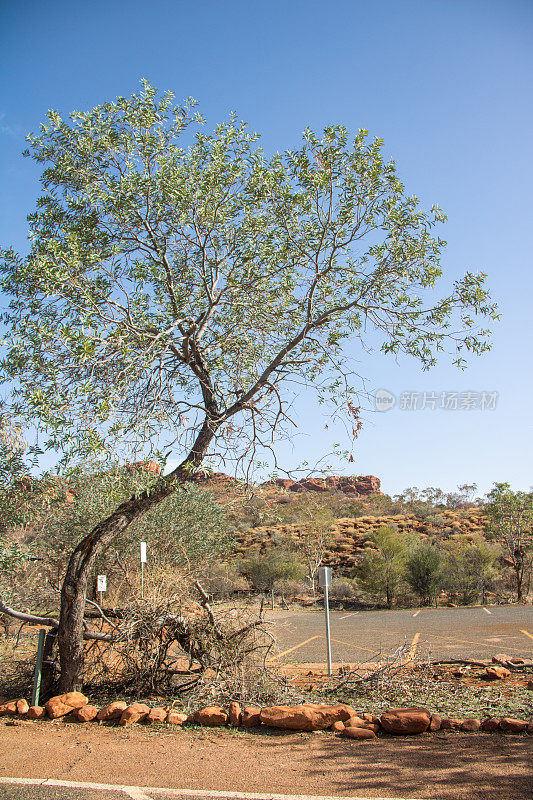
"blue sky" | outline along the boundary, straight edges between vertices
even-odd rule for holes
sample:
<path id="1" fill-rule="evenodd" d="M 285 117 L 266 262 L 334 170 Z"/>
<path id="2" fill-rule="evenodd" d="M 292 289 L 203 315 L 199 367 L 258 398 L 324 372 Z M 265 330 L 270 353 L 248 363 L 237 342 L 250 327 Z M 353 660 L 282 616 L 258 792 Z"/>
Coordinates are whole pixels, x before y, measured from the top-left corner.
<path id="1" fill-rule="evenodd" d="M 453 488 L 459 483 L 476 482 L 484 492 L 497 480 L 507 480 L 516 488 L 529 489 L 531 473 L 533 383 L 531 373 L 533 271 L 531 207 L 532 164 L 533 4 L 527 0 L 331 0 L 328 4 L 307 0 L 181 0 L 64 2 L 60 0 L 16 3 L 0 0 L 0 68 L 3 78 L 0 93 L 0 242 L 26 249 L 26 219 L 39 193 L 37 165 L 21 157 L 26 132 L 35 131 L 50 107 L 66 113 L 137 91 L 142 76 L 158 87 L 198 99 L 210 126 L 235 111 L 262 135 L 267 152 L 297 146 L 302 129 L 340 122 L 352 130 L 364 127 L 385 140 L 386 155 L 393 157 L 409 192 L 416 193 L 427 207 L 437 202 L 450 217 L 439 233 L 449 242 L 444 257 L 443 291 L 466 270 L 484 270 L 503 317 L 495 329 L 493 351 L 471 362 L 467 372 L 459 372 L 445 359 L 427 374 L 415 362 L 376 354 L 355 354 L 368 391 L 385 388 L 398 398 L 396 407 L 385 413 L 366 411 L 364 429 L 355 447 L 353 464 L 330 460 L 338 472 L 379 475 L 385 492 L 394 493 L 409 485 Z M 314 462 L 331 449 L 331 443 L 349 444 L 342 428 L 325 428 L 309 398 L 302 396 L 297 405 L 301 433 L 294 442 L 279 445 L 280 460 L 289 467 L 303 460 Z M 419 406 L 424 394 L 444 392 L 498 392 L 495 410 L 401 410 L 400 393 L 416 393 Z"/>

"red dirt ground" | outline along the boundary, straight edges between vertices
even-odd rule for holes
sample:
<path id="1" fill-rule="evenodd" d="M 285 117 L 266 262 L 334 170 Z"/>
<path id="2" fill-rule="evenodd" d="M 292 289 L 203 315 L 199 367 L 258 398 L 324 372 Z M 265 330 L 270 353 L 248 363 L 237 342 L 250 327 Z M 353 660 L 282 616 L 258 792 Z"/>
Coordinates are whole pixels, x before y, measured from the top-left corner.
<path id="1" fill-rule="evenodd" d="M 416 737 L 388 738 L 359 742 L 340 739 L 329 733 L 290 733 L 270 730 L 240 731 L 209 729 L 168 730 L 143 727 L 128 729 L 60 722 L 28 723 L 14 728 L 0 721 L 0 775 L 9 777 L 46 778 L 162 787 L 299 794 L 434 798 L 441 800 L 530 800 L 533 793 L 533 737 L 492 734 L 468 734 L 441 732 Z"/>

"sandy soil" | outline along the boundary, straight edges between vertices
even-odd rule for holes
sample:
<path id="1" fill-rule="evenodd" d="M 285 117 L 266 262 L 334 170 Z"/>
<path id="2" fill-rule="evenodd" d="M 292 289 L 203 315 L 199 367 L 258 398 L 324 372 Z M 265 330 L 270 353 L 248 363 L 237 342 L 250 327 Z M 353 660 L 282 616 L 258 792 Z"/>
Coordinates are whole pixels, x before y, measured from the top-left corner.
<path id="1" fill-rule="evenodd" d="M 271 731 L 239 731 L 208 729 L 168 730 L 141 726 L 130 729 L 46 722 L 13 727 L 0 722 L 0 775 L 9 777 L 48 778 L 121 784 L 234 791 L 277 791 L 288 794 L 394 796 L 437 798 L 444 800 L 529 800 L 533 795 L 533 737 L 443 732 L 416 737 L 388 738 L 359 742 L 340 739 L 329 733 L 290 733 Z"/>

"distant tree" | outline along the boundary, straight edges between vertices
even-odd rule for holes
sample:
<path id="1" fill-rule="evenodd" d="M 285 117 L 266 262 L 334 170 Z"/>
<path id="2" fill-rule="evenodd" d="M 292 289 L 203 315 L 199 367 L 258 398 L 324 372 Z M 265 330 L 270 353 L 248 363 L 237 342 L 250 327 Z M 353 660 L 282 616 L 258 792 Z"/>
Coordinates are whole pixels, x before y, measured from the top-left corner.
<path id="1" fill-rule="evenodd" d="M 299 559 L 295 552 L 272 546 L 265 554 L 253 553 L 241 563 L 240 570 L 252 583 L 258 590 L 271 591 L 277 581 L 286 580 L 302 580 L 306 573 L 305 567 Z"/>
<path id="2" fill-rule="evenodd" d="M 521 491 L 513 491 L 508 483 L 495 483 L 493 489 L 488 494 L 483 508 L 489 519 L 489 532 L 503 547 L 508 565 L 512 568 L 514 574 L 517 602 L 521 602 L 523 598 L 523 587 L 524 579 L 531 567 L 533 556 L 533 493 L 528 493 Z"/>
<path id="3" fill-rule="evenodd" d="M 464 604 L 475 602 L 480 596 L 484 604 L 486 592 L 492 587 L 497 574 L 496 564 L 500 549 L 489 543 L 481 536 L 477 536 L 473 541 L 464 534 L 460 538 L 448 541 L 443 551 L 444 555 L 442 586 L 453 599 L 458 599 Z"/>
<path id="4" fill-rule="evenodd" d="M 424 604 L 430 604 L 440 588 L 443 580 L 443 559 L 440 551 L 432 542 L 425 541 L 417 544 L 409 553 L 406 560 L 406 579 L 411 588 L 420 598 Z"/>
<path id="5" fill-rule="evenodd" d="M 481 274 L 466 273 L 442 299 L 432 293 L 442 272 L 439 261 L 445 242 L 432 235 L 434 226 L 446 218 L 436 205 L 426 214 L 399 181 L 394 164 L 384 161 L 380 139 L 369 142 L 363 129 L 352 140 L 343 126 L 329 126 L 321 137 L 306 129 L 301 147 L 267 158 L 245 126 L 233 117 L 209 135 L 193 127 L 204 123 L 191 100 L 175 108 L 171 92 L 161 97 L 146 83 L 141 93 L 71 115 L 68 121 L 52 110 L 38 135 L 29 136 L 32 157 L 43 167 L 44 193 L 29 220 L 32 247 L 27 257 L 5 250 L 2 288 L 13 298 L 3 320 L 7 332 L 4 374 L 13 379 L 17 410 L 43 429 L 43 445 L 78 459 L 105 453 L 181 453 L 178 467 L 126 501 L 86 532 L 72 554 L 62 587 L 59 632 L 62 690 L 80 686 L 83 670 L 86 590 L 99 554 L 132 522 L 186 483 L 208 455 L 250 464 L 262 449 L 273 453 L 276 436 L 290 435 L 290 384 L 317 389 L 320 398 L 343 408 L 357 433 L 354 373 L 348 365 L 349 347 L 379 345 L 384 353 L 413 355 L 425 369 L 450 344 L 458 366 L 464 366 L 463 352 L 478 354 L 489 348 L 486 330 L 477 326 L 476 318 L 497 318 Z"/>
<path id="6" fill-rule="evenodd" d="M 372 536 L 370 540 L 375 544 L 377 550 L 368 550 L 355 571 L 355 576 L 360 585 L 368 592 L 386 598 L 387 608 L 391 608 L 400 588 L 405 582 L 406 561 L 409 545 L 409 539 L 391 526 L 381 526 Z"/>

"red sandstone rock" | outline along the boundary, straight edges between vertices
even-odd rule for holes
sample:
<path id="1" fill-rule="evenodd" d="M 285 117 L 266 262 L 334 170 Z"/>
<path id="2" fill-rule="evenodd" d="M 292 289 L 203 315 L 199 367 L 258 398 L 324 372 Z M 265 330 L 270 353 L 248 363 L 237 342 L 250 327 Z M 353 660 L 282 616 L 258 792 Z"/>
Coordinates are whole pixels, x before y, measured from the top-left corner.
<path id="1" fill-rule="evenodd" d="M 332 706 L 320 704 L 304 704 L 292 706 L 275 706 L 262 709 L 260 717 L 263 724 L 276 728 L 307 731 L 318 730 L 325 730 L 337 721 L 347 722 L 353 715 L 353 709 L 344 705 L 338 705 Z"/>
<path id="2" fill-rule="evenodd" d="M 320 492 L 333 491 L 341 491 L 347 494 L 354 494 L 365 496 L 376 493 L 380 493 L 380 480 L 374 476 L 330 476 L 324 479 L 316 478 L 302 479 L 298 481 L 280 478 L 273 481 L 262 484 L 262 486 L 267 487 L 272 485 L 295 492 L 310 491 Z"/>
<path id="3" fill-rule="evenodd" d="M 427 710 L 419 708 L 408 708 L 404 709 L 390 709 L 381 716 L 381 724 L 385 731 L 396 734 L 417 734 L 425 732 L 430 727 L 430 715 Z"/>
<path id="4" fill-rule="evenodd" d="M 481 722 L 479 719 L 471 718 L 467 718 L 461 723 L 460 730 L 467 732 L 478 732 L 481 728 Z"/>
<path id="5" fill-rule="evenodd" d="M 188 715 L 183 713 L 171 710 L 168 713 L 166 721 L 168 724 L 183 725 L 187 721 Z"/>
<path id="6" fill-rule="evenodd" d="M 508 655 L 499 653 L 493 656 L 492 657 L 492 662 L 495 664 L 503 665 L 511 659 Z"/>
<path id="7" fill-rule="evenodd" d="M 459 730 L 464 722 L 464 718 L 443 718 L 441 724 L 441 730 Z"/>
<path id="8" fill-rule="evenodd" d="M 532 735 L 533 735 L 533 716 L 532 716 L 529 721 L 528 725 L 526 729 L 527 734 Z"/>
<path id="9" fill-rule="evenodd" d="M 344 729 L 341 733 L 342 736 L 354 739 L 372 739 L 376 738 L 376 733 L 372 730 L 368 728 L 360 728 L 352 726 L 349 726 L 344 728 Z"/>
<path id="10" fill-rule="evenodd" d="M 148 724 L 157 723 L 162 723 L 166 722 L 168 714 L 168 709 L 161 707 L 155 707 L 157 708 L 152 708 L 144 718 L 142 722 Z"/>
<path id="11" fill-rule="evenodd" d="M 528 722 L 523 720 L 513 718 L 509 718 L 505 717 L 500 720 L 500 729 L 506 732 L 513 733 L 521 733 L 527 730 L 528 726 Z"/>
<path id="12" fill-rule="evenodd" d="M 337 721 L 332 724 L 331 729 L 333 731 L 339 733 L 343 731 L 346 726 L 344 725 L 346 724 L 341 721 Z"/>
<path id="13" fill-rule="evenodd" d="M 435 713 L 431 715 L 430 722 L 429 731 L 434 732 L 440 730 L 442 722 L 442 719 L 439 714 Z"/>
<path id="14" fill-rule="evenodd" d="M 25 699 L 19 699 L 16 703 L 17 712 L 19 716 L 25 716 L 29 710 L 29 705 Z"/>
<path id="15" fill-rule="evenodd" d="M 346 726 L 357 727 L 364 727 L 369 724 L 369 721 L 364 718 L 364 716 L 359 716 L 353 713 L 345 723 Z"/>
<path id="16" fill-rule="evenodd" d="M 487 667 L 485 672 L 482 677 L 489 680 L 499 680 L 510 677 L 511 673 L 509 670 L 503 667 L 496 667 Z"/>
<path id="17" fill-rule="evenodd" d="M 236 702 L 232 701 L 229 706 L 229 712 L 228 716 L 230 725 L 235 726 L 241 725 L 242 713 L 240 705 Z"/>
<path id="18" fill-rule="evenodd" d="M 223 726 L 227 724 L 228 719 L 228 715 L 221 707 L 215 706 L 211 706 L 200 710 L 192 714 L 189 719 L 194 723 L 209 726 Z"/>
<path id="19" fill-rule="evenodd" d="M 244 727 L 256 727 L 261 725 L 261 708 L 254 706 L 248 706 L 243 709 L 241 717 L 241 722 Z"/>
<path id="20" fill-rule="evenodd" d="M 123 701 L 115 701 L 102 708 L 97 715 L 97 721 L 107 721 L 119 719 L 127 707 L 127 703 Z"/>
<path id="21" fill-rule="evenodd" d="M 46 718 L 46 708 L 39 706 L 31 706 L 28 711 L 26 717 L 30 720 L 40 720 Z"/>
<path id="22" fill-rule="evenodd" d="M 376 724 L 380 725 L 380 718 L 374 714 L 366 712 L 361 715 L 363 720 L 368 723 Z"/>
<path id="23" fill-rule="evenodd" d="M 18 715 L 17 704 L 20 700 L 14 700 L 3 703 L 0 707 L 0 716 L 8 716 L 13 717 Z"/>
<path id="24" fill-rule="evenodd" d="M 80 722 L 88 722 L 92 721 L 97 718 L 98 713 L 99 709 L 93 705 L 88 704 L 76 710 L 74 714 L 75 719 Z"/>
<path id="25" fill-rule="evenodd" d="M 483 720 L 481 725 L 482 730 L 486 732 L 493 732 L 499 728 L 499 719 L 494 717 L 490 717 Z"/>
<path id="26" fill-rule="evenodd" d="M 139 703 L 133 703 L 124 710 L 121 715 L 119 721 L 119 726 L 127 726 L 142 721 L 149 712 L 150 710 L 149 706 Z"/>
<path id="27" fill-rule="evenodd" d="M 45 707 L 48 715 L 51 719 L 59 718 L 73 711 L 82 707 L 88 703 L 88 698 L 79 692 L 74 691 L 55 696 L 45 703 Z"/>

